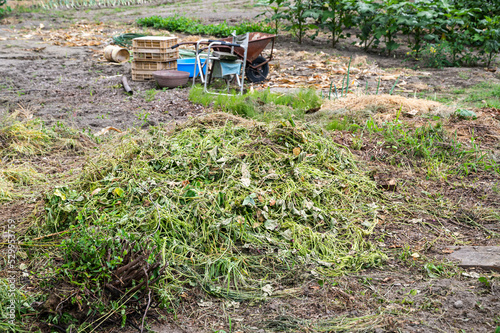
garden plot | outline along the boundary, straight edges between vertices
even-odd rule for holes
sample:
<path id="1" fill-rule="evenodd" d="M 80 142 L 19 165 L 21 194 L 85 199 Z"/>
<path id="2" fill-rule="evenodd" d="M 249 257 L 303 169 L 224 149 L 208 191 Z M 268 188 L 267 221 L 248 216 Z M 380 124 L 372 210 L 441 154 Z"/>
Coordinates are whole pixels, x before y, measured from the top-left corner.
<path id="1" fill-rule="evenodd" d="M 280 39 L 268 86 L 253 86 L 253 93 L 239 98 L 209 99 L 194 89 L 159 91 L 150 83 L 133 83 L 135 95 L 124 95 L 119 76 L 130 71 L 128 64 L 116 65 L 102 61 L 100 50 L 113 34 L 147 31 L 128 25 L 89 22 L 69 23 L 70 17 L 105 15 L 111 19 L 143 9 L 136 7 L 119 12 L 109 8 L 75 12 L 18 14 L 16 23 L 0 26 L 0 108 L 5 118 L 0 127 L 0 192 L 2 216 L 19 221 L 17 263 L 20 269 L 16 326 L 60 331 L 78 326 L 82 331 L 135 330 L 143 326 L 165 331 L 210 332 L 441 331 L 458 330 L 494 331 L 499 322 L 498 273 L 458 267 L 449 256 L 455 245 L 499 246 L 498 106 L 496 73 L 479 68 L 413 70 L 402 67 L 401 59 L 389 59 L 350 49 L 334 52 L 320 43 L 307 41 L 300 47 L 289 37 Z M 7 302 L 6 270 L 2 269 L 0 292 L 1 309 Z M 195 8 L 215 23 L 223 13 L 209 15 L 211 2 Z M 295 94 L 270 94 L 264 87 L 299 88 Z M 111 126 L 120 129 L 98 137 L 94 135 Z M 474 111 L 477 119 L 465 117 L 456 110 Z M 33 29 L 17 30 L 15 24 L 29 23 Z M 150 15 L 166 8 L 145 6 Z M 127 22 L 141 13 L 119 18 Z M 198 40 L 198 36 L 180 36 L 186 40 Z M 301 89 L 314 86 L 320 93 Z M 483 80 L 489 87 L 475 88 Z M 2 256 L 7 250 L 3 237 Z"/>

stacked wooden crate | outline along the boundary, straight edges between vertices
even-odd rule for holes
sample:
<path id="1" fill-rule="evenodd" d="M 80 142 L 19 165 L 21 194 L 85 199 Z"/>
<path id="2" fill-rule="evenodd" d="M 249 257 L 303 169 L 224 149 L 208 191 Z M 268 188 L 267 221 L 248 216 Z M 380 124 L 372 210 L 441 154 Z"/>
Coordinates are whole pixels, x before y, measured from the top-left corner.
<path id="1" fill-rule="evenodd" d="M 132 80 L 137 81 L 147 81 L 153 79 L 152 72 L 160 70 L 176 70 L 179 53 L 178 49 L 170 48 L 178 43 L 178 37 L 147 36 L 145 37 L 136 38 L 132 40 L 133 51 L 132 72 Z"/>

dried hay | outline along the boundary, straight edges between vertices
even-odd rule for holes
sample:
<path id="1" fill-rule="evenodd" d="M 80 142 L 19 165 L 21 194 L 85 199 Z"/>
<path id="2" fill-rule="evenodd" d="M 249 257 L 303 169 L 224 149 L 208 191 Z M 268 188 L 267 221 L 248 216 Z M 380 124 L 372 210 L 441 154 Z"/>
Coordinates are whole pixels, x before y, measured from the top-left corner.
<path id="1" fill-rule="evenodd" d="M 413 98 L 408 98 L 401 96 L 384 94 L 382 95 L 351 95 L 339 99 L 326 101 L 322 106 L 321 111 L 332 111 L 334 112 L 343 110 L 346 112 L 351 112 L 368 111 L 376 120 L 389 121 L 396 117 L 397 112 L 401 109 L 401 115 L 408 115 L 412 117 L 417 114 L 429 113 L 438 114 L 450 114 L 453 109 L 438 102 Z"/>
<path id="2" fill-rule="evenodd" d="M 364 67 L 368 65 L 368 61 L 367 56 L 355 56 L 353 60 L 352 61 L 351 66 L 356 67 Z"/>
<path id="3" fill-rule="evenodd" d="M 386 113 L 396 113 L 401 108 L 402 113 L 416 110 L 422 113 L 427 113 L 444 107 L 441 103 L 432 101 L 393 95 L 384 94 L 382 95 L 363 95 L 359 96 L 355 95 L 350 95 L 346 97 L 335 100 L 328 100 L 323 104 L 322 109 L 335 110 L 344 109 L 352 111 L 359 111 L 367 109 L 376 109 L 381 110 Z"/>

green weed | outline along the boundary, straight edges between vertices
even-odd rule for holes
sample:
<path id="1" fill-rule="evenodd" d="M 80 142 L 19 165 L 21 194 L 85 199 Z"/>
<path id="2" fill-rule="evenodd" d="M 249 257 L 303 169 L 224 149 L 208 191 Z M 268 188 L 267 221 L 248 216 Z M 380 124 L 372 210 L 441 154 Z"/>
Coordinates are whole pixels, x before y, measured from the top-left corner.
<path id="1" fill-rule="evenodd" d="M 423 92 L 416 93 L 419 98 L 425 98 L 437 101 L 446 104 L 452 103 L 454 104 L 458 104 L 464 107 L 478 107 L 476 108 L 487 107 L 500 108 L 500 84 L 494 83 L 483 82 L 471 87 L 465 88 L 457 88 L 451 91 L 451 93 Z"/>
<path id="2" fill-rule="evenodd" d="M 492 83 L 482 82 L 467 91 L 466 95 L 465 102 L 469 102 L 478 107 L 487 107 L 500 108 L 500 84 L 496 84 Z"/>
<path id="3" fill-rule="evenodd" d="M 144 93 L 144 98 L 146 102 L 151 102 L 155 100 L 156 95 L 159 91 L 153 88 L 153 89 L 146 90 Z"/>
<path id="4" fill-rule="evenodd" d="M 229 96 L 205 94 L 201 87 L 193 87 L 190 91 L 189 98 L 192 102 L 200 104 L 206 107 L 212 106 L 214 109 L 266 122 L 278 120 L 286 120 L 292 117 L 299 119 L 304 119 L 305 111 L 319 107 L 321 104 L 321 99 L 313 89 L 301 90 L 296 93 L 284 94 L 273 93 L 268 90 L 256 91 L 250 94 Z"/>
<path id="5" fill-rule="evenodd" d="M 455 138 L 446 133 L 440 123 L 430 124 L 415 128 L 411 128 L 401 123 L 391 122 L 380 126 L 383 130 L 381 134 L 384 138 L 386 143 L 392 154 L 387 160 L 396 163 L 403 156 L 407 158 L 408 163 L 415 163 L 420 159 L 426 161 L 429 175 L 447 174 L 448 173 L 468 174 L 480 170 L 489 170 L 493 172 L 500 173 L 500 166 L 485 152 L 481 151 L 473 136 L 469 145 L 465 145 L 461 143 Z"/>
<path id="6" fill-rule="evenodd" d="M 355 120 L 350 117 L 346 116 L 342 117 L 344 118 L 338 119 L 334 119 L 329 123 L 325 126 L 327 130 L 338 131 L 350 131 L 354 133 L 358 131 L 361 127 L 360 125 L 356 124 Z"/>

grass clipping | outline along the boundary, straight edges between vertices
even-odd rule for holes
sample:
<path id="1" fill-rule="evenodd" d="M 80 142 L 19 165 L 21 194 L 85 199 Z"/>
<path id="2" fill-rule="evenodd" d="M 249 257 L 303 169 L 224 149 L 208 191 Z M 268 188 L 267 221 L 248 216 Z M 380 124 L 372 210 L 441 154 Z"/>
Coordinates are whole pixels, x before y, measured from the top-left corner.
<path id="1" fill-rule="evenodd" d="M 313 274 L 337 275 L 380 264 L 386 257 L 367 239 L 377 224 L 377 210 L 381 209 L 381 195 L 374 182 L 358 169 L 352 156 L 334 143 L 318 129 L 299 128 L 283 124 L 273 126 L 249 123 L 243 120 L 233 125 L 234 115 L 224 120 L 222 114 L 215 114 L 198 120 L 170 135 L 162 129 L 151 129 L 148 134 L 123 135 L 113 144 L 114 150 L 106 151 L 87 163 L 77 188 L 57 188 L 48 199 L 46 224 L 52 229 L 68 228 L 68 224 L 111 226 L 115 229 L 145 235 L 161 251 L 164 263 L 168 263 L 166 289 L 194 282 L 210 294 L 235 299 L 276 294 L 283 286 L 300 282 L 302 276 Z"/>

